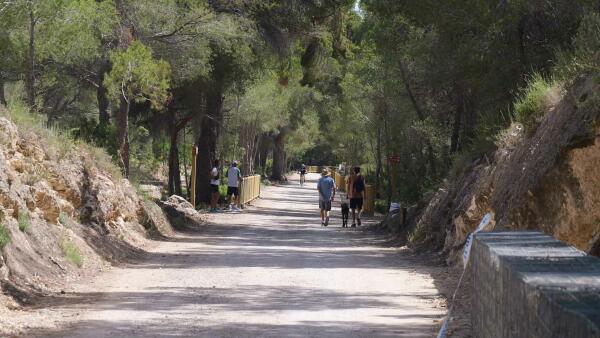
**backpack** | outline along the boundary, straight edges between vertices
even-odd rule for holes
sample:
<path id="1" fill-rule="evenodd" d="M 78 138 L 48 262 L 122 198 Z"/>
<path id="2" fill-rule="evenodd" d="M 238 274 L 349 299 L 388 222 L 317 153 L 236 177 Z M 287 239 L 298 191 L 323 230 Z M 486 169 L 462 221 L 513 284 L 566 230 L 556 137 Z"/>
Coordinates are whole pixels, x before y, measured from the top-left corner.
<path id="1" fill-rule="evenodd" d="M 355 192 L 360 193 L 364 191 L 365 189 L 365 184 L 362 175 L 360 175 L 354 180 L 353 187 Z"/>

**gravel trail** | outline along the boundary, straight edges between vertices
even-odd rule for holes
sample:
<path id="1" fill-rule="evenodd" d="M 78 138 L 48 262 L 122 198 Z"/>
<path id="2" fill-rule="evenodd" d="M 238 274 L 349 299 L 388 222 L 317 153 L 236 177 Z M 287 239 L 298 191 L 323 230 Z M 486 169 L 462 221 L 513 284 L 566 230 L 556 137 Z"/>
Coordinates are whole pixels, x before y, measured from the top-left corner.
<path id="1" fill-rule="evenodd" d="M 66 305 L 61 309 L 63 316 L 71 319 L 40 335 L 56 337 L 367 337 L 433 337 L 445 310 L 440 296 L 429 274 L 432 268 L 422 266 L 399 249 L 381 246 L 383 239 L 374 234 L 354 229 L 341 229 L 339 219 L 334 218 L 329 228 L 321 228 L 318 216 L 315 182 L 319 175 L 312 174 L 306 187 L 300 188 L 295 180 L 290 185 L 269 187 L 263 190 L 262 197 L 254 206 L 238 214 L 228 213 L 211 216 L 211 224 L 197 232 L 184 234 L 153 249 L 148 260 L 131 266 L 113 269 L 99 278 L 87 292 L 80 290 L 82 302 Z M 339 208 L 332 213 L 339 217 Z"/>

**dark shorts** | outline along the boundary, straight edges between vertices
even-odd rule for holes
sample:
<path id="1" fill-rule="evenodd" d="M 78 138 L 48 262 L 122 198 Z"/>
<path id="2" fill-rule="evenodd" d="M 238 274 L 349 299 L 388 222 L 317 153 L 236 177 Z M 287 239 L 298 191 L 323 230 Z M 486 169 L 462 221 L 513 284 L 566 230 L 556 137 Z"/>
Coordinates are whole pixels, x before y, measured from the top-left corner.
<path id="1" fill-rule="evenodd" d="M 219 187 L 218 185 L 210 184 L 210 189 L 211 193 L 218 193 L 219 191 Z"/>
<path id="2" fill-rule="evenodd" d="M 350 208 L 353 209 L 362 209 L 363 207 L 363 198 L 351 198 L 350 201 Z"/>
<path id="3" fill-rule="evenodd" d="M 239 196 L 238 191 L 238 187 L 228 187 L 227 190 L 227 195 L 229 196 L 236 195 L 234 196 Z"/>
<path id="4" fill-rule="evenodd" d="M 319 206 L 321 210 L 330 211 L 331 211 L 331 201 L 319 201 Z"/>
<path id="5" fill-rule="evenodd" d="M 300 173 L 301 175 L 305 175 L 306 174 L 306 170 L 301 170 Z"/>

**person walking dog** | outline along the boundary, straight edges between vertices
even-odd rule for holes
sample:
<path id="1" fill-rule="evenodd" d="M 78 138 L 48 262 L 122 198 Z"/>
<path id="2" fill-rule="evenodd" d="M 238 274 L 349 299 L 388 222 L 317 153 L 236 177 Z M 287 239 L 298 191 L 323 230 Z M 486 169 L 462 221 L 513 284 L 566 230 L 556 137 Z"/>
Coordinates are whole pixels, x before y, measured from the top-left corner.
<path id="1" fill-rule="evenodd" d="M 351 226 L 356 228 L 356 223 L 361 227 L 361 218 L 363 206 L 365 187 L 365 182 L 360 172 L 360 167 L 357 166 L 353 168 L 353 171 L 348 181 L 347 192 L 347 197 L 350 201 L 350 207 L 352 214 L 353 221 Z"/>
<path id="2" fill-rule="evenodd" d="M 328 226 L 332 202 L 334 201 L 336 190 L 336 186 L 334 180 L 329 176 L 329 172 L 327 169 L 323 169 L 321 176 L 317 184 L 317 189 L 319 193 L 319 204 L 322 226 Z"/>

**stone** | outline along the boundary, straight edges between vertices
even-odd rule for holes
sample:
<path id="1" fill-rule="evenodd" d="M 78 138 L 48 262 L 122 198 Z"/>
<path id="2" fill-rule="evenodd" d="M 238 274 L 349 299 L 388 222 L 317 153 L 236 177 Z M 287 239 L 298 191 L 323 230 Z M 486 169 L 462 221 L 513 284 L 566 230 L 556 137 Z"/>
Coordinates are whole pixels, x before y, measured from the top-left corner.
<path id="1" fill-rule="evenodd" d="M 472 299 L 472 324 L 474 337 L 555 338 L 581 337 L 600 338 L 600 259 L 589 255 L 550 236 L 534 231 L 516 231 L 514 232 L 480 232 L 475 237 L 471 253 L 473 286 Z"/>
<path id="2" fill-rule="evenodd" d="M 16 125 L 7 119 L 0 116 L 0 142 L 5 146 L 10 149 L 14 149 L 16 146 L 19 139 L 18 131 Z"/>
<path id="3" fill-rule="evenodd" d="M 33 188 L 34 192 L 35 207 L 40 209 L 42 213 L 45 220 L 53 224 L 58 224 L 59 218 L 61 211 L 61 203 L 58 196 L 54 190 L 45 182 L 42 181 L 35 184 Z"/>

